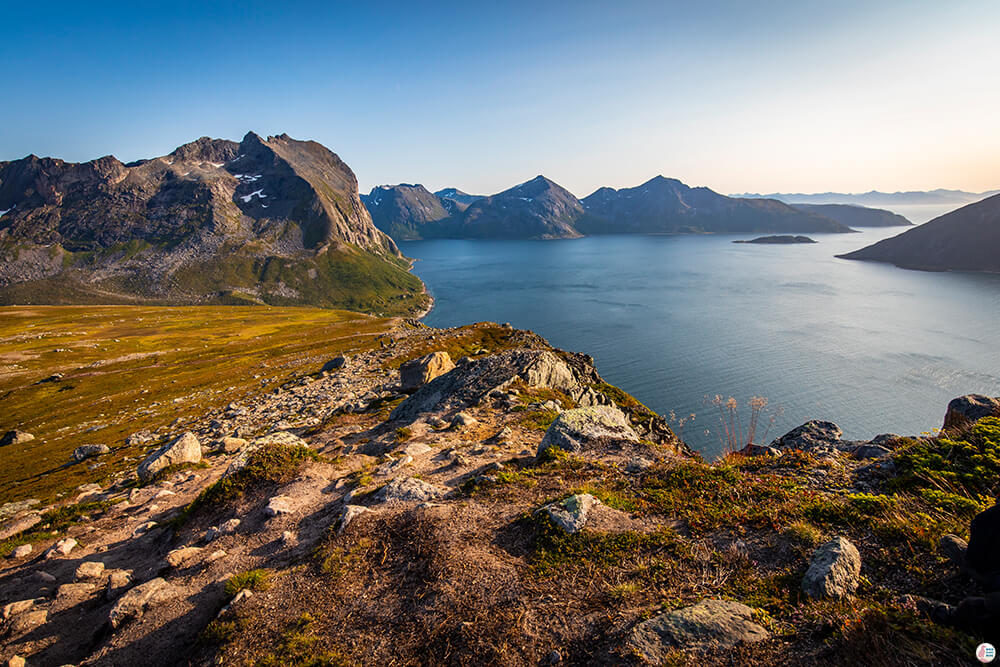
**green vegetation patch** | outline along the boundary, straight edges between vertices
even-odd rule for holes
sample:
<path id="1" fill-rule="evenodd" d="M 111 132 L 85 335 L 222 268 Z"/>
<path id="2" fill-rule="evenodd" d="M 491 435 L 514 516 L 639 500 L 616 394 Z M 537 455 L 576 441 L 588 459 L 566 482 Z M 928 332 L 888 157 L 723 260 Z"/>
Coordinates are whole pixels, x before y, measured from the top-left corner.
<path id="1" fill-rule="evenodd" d="M 269 571 L 262 569 L 255 569 L 235 574 L 226 581 L 224 589 L 225 594 L 230 597 L 234 597 L 243 590 L 264 591 L 270 587 L 270 580 L 271 576 Z"/>
<path id="2" fill-rule="evenodd" d="M 357 664 L 348 655 L 338 650 L 324 650 L 319 647 L 322 641 L 316 628 L 317 620 L 312 614 L 304 613 L 286 628 L 278 640 L 275 650 L 261 658 L 257 664 L 261 667 L 347 667 Z"/>
<path id="3" fill-rule="evenodd" d="M 190 517 L 203 508 L 230 502 L 242 497 L 251 489 L 285 482 L 291 479 L 303 464 L 309 461 L 321 461 L 323 457 L 311 449 L 302 445 L 288 446 L 276 444 L 268 444 L 251 453 L 244 467 L 231 475 L 218 480 L 206 488 L 174 519 L 175 525 L 183 525 Z"/>

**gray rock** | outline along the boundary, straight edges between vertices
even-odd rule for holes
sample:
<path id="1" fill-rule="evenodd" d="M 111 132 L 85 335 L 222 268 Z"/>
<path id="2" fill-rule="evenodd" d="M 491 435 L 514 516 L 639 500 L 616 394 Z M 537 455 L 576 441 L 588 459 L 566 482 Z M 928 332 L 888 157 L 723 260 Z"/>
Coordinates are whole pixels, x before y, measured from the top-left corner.
<path id="1" fill-rule="evenodd" d="M 884 446 L 891 449 L 895 442 L 901 438 L 900 435 L 892 433 L 884 433 L 876 436 L 870 440 L 868 444 Z"/>
<path id="2" fill-rule="evenodd" d="M 781 450 L 775 447 L 750 443 L 736 453 L 741 455 L 750 457 L 765 456 L 779 456 L 783 453 Z"/>
<path id="3" fill-rule="evenodd" d="M 599 500 L 590 494 L 576 494 L 562 501 L 545 506 L 538 511 L 546 514 L 553 523 L 569 534 L 575 534 L 584 528 L 592 508 L 601 504 Z"/>
<path id="4" fill-rule="evenodd" d="M 30 610 L 34 607 L 36 600 L 34 599 L 27 599 L 9 603 L 3 606 L 2 611 L 2 616 L 3 620 L 7 620 L 16 615 L 21 614 Z"/>
<path id="5" fill-rule="evenodd" d="M 36 525 L 41 522 L 41 516 L 36 513 L 32 513 L 14 519 L 4 524 L 0 529 L 0 540 L 3 540 L 23 532 Z"/>
<path id="6" fill-rule="evenodd" d="M 946 430 L 965 427 L 985 417 L 1000 414 L 1000 397 L 996 398 L 978 394 L 970 394 L 956 398 L 949 402 L 943 424 L 943 429 Z"/>
<path id="7" fill-rule="evenodd" d="M 104 594 L 106 599 L 110 601 L 114 600 L 121 596 L 131 585 L 132 581 L 132 570 L 110 570 Z"/>
<path id="8" fill-rule="evenodd" d="M 280 495 L 271 498 L 264 512 L 270 517 L 276 517 L 282 515 L 295 513 L 295 507 L 292 497 Z"/>
<path id="9" fill-rule="evenodd" d="M 449 354 L 444 351 L 437 351 L 422 357 L 408 361 L 400 366 L 401 389 L 405 392 L 415 391 L 425 384 L 455 368 L 454 364 Z"/>
<path id="10" fill-rule="evenodd" d="M 815 598 L 841 598 L 854 592 L 859 584 L 861 565 L 860 555 L 855 546 L 844 537 L 838 537 L 816 548 L 808 569 L 802 581 L 802 589 L 809 596 Z"/>
<path id="11" fill-rule="evenodd" d="M 137 467 L 137 474 L 142 482 L 148 482 L 159 472 L 171 466 L 186 463 L 197 463 L 201 461 L 202 452 L 200 443 L 195 435 L 190 432 L 186 432 L 153 452 Z"/>
<path id="12" fill-rule="evenodd" d="M 167 553 L 165 560 L 171 567 L 178 568 L 189 564 L 193 561 L 202 556 L 204 549 L 193 546 L 188 546 L 175 549 Z"/>
<path id="13" fill-rule="evenodd" d="M 226 469 L 224 476 L 228 477 L 246 466 L 254 452 L 265 446 L 274 445 L 293 447 L 300 446 L 309 448 L 307 442 L 293 433 L 282 431 L 276 431 L 254 439 L 242 449 Z"/>
<path id="14" fill-rule="evenodd" d="M 753 620 L 754 610 L 740 603 L 718 599 L 706 599 L 694 605 L 657 616 L 636 626 L 628 641 L 628 645 L 637 656 L 649 664 L 664 664 L 673 649 L 701 653 L 731 649 L 742 643 L 763 641 L 769 638 L 769 632 Z"/>
<path id="15" fill-rule="evenodd" d="M 520 380 L 530 387 L 547 387 L 568 391 L 576 390 L 580 384 L 573 370 L 557 355 L 547 350 L 516 349 L 505 351 L 479 359 L 474 359 L 427 383 L 399 405 L 390 415 L 390 419 L 412 421 L 426 413 L 450 413 L 478 405 L 495 391 L 502 391 L 515 381 Z"/>
<path id="16" fill-rule="evenodd" d="M 852 454 L 855 458 L 863 460 L 885 458 L 892 455 L 892 450 L 880 445 L 870 444 L 864 444 L 853 450 Z"/>
<path id="17" fill-rule="evenodd" d="M 356 505 L 346 505 L 343 510 L 340 517 L 340 521 L 338 529 L 338 534 L 343 533 L 351 522 L 359 516 L 370 511 L 367 507 Z"/>
<path id="18" fill-rule="evenodd" d="M 637 474 L 646 470 L 654 465 L 653 461 L 643 457 L 636 456 L 629 459 L 625 465 L 625 472 L 632 474 Z"/>
<path id="19" fill-rule="evenodd" d="M 89 458 L 109 453 L 111 448 L 104 444 L 92 444 L 88 445 L 83 445 L 73 450 L 72 459 L 77 462 L 80 462 Z"/>
<path id="20" fill-rule="evenodd" d="M 24 558 L 31 554 L 33 550 L 33 546 L 30 544 L 25 544 L 14 548 L 9 556 L 10 558 L 15 559 L 19 559 Z"/>
<path id="21" fill-rule="evenodd" d="M 478 423 L 477 419 L 466 412 L 458 412 L 453 418 L 450 425 L 454 428 L 459 428 L 472 425 Z"/>
<path id="22" fill-rule="evenodd" d="M 347 359 L 344 355 L 340 355 L 326 362 L 321 369 L 321 372 L 328 372 L 344 368 L 347 364 Z"/>
<path id="23" fill-rule="evenodd" d="M 812 420 L 790 431 L 772 442 L 771 446 L 776 448 L 809 451 L 827 448 L 839 449 L 842 442 L 841 438 L 843 431 L 835 423 L 819 420 Z"/>
<path id="24" fill-rule="evenodd" d="M 940 538 L 938 545 L 938 551 L 955 565 L 961 567 L 965 567 L 966 554 L 968 547 L 968 543 L 964 540 L 953 534 L 946 534 Z"/>
<path id="25" fill-rule="evenodd" d="M 111 609 L 109 615 L 109 622 L 115 630 L 128 621 L 139 617 L 152 607 L 176 596 L 179 592 L 164 579 L 158 577 L 133 588 L 123 595 Z"/>
<path id="26" fill-rule="evenodd" d="M 415 478 L 398 478 L 393 480 L 376 492 L 374 498 L 378 503 L 397 502 L 420 502 L 440 498 L 446 494 L 447 490 Z"/>
<path id="27" fill-rule="evenodd" d="M 553 447 L 576 453 L 585 449 L 594 441 L 606 439 L 634 442 L 639 442 L 639 437 L 632 428 L 625 414 L 616 408 L 609 406 L 596 406 L 592 407 L 572 409 L 562 412 L 548 428 L 538 449 L 538 456 Z"/>
<path id="28" fill-rule="evenodd" d="M 0 439 L 0 446 L 19 445 L 29 442 L 35 439 L 35 438 L 32 434 L 18 430 L 12 430 L 5 433 Z"/>
<path id="29" fill-rule="evenodd" d="M 35 610 L 16 615 L 9 620 L 5 628 L 5 639 L 9 639 L 21 636 L 45 624 L 48 620 L 48 610 Z"/>
<path id="30" fill-rule="evenodd" d="M 78 580 L 93 579 L 99 578 L 103 575 L 105 568 L 104 563 L 99 561 L 85 561 L 78 566 L 75 572 L 75 577 Z"/>
<path id="31" fill-rule="evenodd" d="M 77 546 L 78 542 L 74 538 L 68 537 L 58 541 L 48 550 L 47 555 L 57 555 L 55 554 L 66 556 Z"/>

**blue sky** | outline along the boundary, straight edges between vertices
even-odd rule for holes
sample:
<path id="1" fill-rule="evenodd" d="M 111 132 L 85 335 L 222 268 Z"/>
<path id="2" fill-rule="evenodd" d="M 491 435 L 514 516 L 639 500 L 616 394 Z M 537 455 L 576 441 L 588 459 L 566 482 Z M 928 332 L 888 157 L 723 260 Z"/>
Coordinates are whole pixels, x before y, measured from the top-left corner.
<path id="1" fill-rule="evenodd" d="M 111 153 L 125 161 L 159 155 L 201 135 L 238 139 L 248 130 L 318 140 L 336 152 L 356 171 L 363 191 L 378 183 L 421 182 L 433 189 L 454 186 L 473 192 L 495 192 L 542 172 L 582 196 L 602 185 L 633 186 L 659 173 L 724 192 L 958 188 L 978 190 L 1000 188 L 1000 4 L 993 0 L 961 2 L 707 2 L 321 3 L 189 2 L 17 3 L 1 0 L 4 19 L 0 34 L 0 60 L 4 65 L 0 110 L 0 159 L 14 159 L 32 153 L 79 161 Z"/>

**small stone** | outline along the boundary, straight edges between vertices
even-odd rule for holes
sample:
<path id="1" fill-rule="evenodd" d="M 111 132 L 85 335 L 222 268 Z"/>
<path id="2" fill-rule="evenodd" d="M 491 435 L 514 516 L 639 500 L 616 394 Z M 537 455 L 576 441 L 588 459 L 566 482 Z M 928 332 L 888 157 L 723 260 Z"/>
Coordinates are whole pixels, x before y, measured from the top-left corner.
<path id="1" fill-rule="evenodd" d="M 23 635 L 45 624 L 48 619 L 48 614 L 47 610 L 36 610 L 16 615 L 9 620 L 6 627 L 7 638 L 19 636 Z"/>
<path id="2" fill-rule="evenodd" d="M 0 439 L 0 447 L 11 445 L 21 445 L 36 439 L 32 434 L 18 430 L 12 430 L 5 433 Z"/>
<path id="3" fill-rule="evenodd" d="M 640 473 L 654 465 L 653 461 L 650 460 L 643 457 L 632 457 L 626 462 L 625 467 L 626 472 L 633 474 Z"/>
<path id="4" fill-rule="evenodd" d="M 57 581 L 56 577 L 49 573 L 41 570 L 35 572 L 35 578 L 42 582 L 47 584 L 54 583 Z"/>
<path id="5" fill-rule="evenodd" d="M 247 446 L 248 441 L 242 438 L 232 437 L 224 437 L 219 444 L 218 449 L 226 453 L 234 453 Z"/>
<path id="6" fill-rule="evenodd" d="M 110 453 L 110 448 L 104 444 L 92 444 L 88 445 L 83 445 L 73 450 L 72 459 L 77 462 L 80 462 L 86 459 L 105 454 Z"/>
<path id="7" fill-rule="evenodd" d="M 855 458 L 863 460 L 872 459 L 881 459 L 892 455 L 892 451 L 886 447 L 880 445 L 870 444 L 865 444 L 854 449 L 852 453 Z"/>
<path id="8" fill-rule="evenodd" d="M 132 582 L 132 570 L 116 570 L 109 571 L 109 575 L 105 590 L 105 598 L 110 601 L 118 598 L 128 589 Z"/>
<path id="9" fill-rule="evenodd" d="M 199 547 L 189 546 L 173 550 L 168 553 L 165 558 L 166 562 L 171 566 L 175 568 L 181 567 L 201 554 L 203 549 Z"/>
<path id="10" fill-rule="evenodd" d="M 463 411 L 456 414 L 451 421 L 451 426 L 454 428 L 460 428 L 472 425 L 478 423 L 477 419 L 466 412 Z"/>
<path id="11" fill-rule="evenodd" d="M 328 372 L 344 368 L 347 364 L 347 359 L 344 355 L 340 355 L 325 363 L 320 372 Z"/>
<path id="12" fill-rule="evenodd" d="M 77 546 L 78 542 L 74 538 L 68 537 L 57 541 L 53 547 L 49 551 L 50 554 L 57 554 L 65 556 L 70 554 L 71 551 Z"/>
<path id="13" fill-rule="evenodd" d="M 155 521 L 148 521 L 141 524 L 133 531 L 132 536 L 135 537 L 140 536 L 149 532 L 158 525 Z"/>
<path id="14" fill-rule="evenodd" d="M 584 528 L 592 508 L 600 504 L 599 500 L 590 494 L 576 494 L 562 501 L 545 506 L 538 511 L 546 513 L 553 523 L 563 529 L 566 533 L 575 534 Z"/>
<path id="15" fill-rule="evenodd" d="M 357 505 L 346 505 L 341 513 L 340 522 L 338 529 L 338 534 L 341 534 L 354 519 L 363 514 L 371 511 L 369 508 Z"/>
<path id="16" fill-rule="evenodd" d="M 281 542 L 285 545 L 291 545 L 296 543 L 297 539 L 295 533 L 291 531 L 283 531 L 281 537 Z"/>
<path id="17" fill-rule="evenodd" d="M 57 590 L 57 598 L 78 598 L 85 597 L 95 589 L 95 585 L 91 583 L 67 583 L 59 586 Z"/>
<path id="18" fill-rule="evenodd" d="M 281 515 L 294 513 L 295 509 L 292 498 L 288 496 L 276 496 L 271 498 L 265 510 L 266 516 L 273 517 Z"/>
<path id="19" fill-rule="evenodd" d="M 76 580 L 91 579 L 95 579 L 101 577 L 105 569 L 104 563 L 99 561 L 85 561 L 78 566 L 75 573 Z"/>
<path id="20" fill-rule="evenodd" d="M 216 550 L 211 553 L 206 559 L 206 563 L 211 563 L 216 561 L 226 556 L 226 551 L 222 550 Z"/>
<path id="21" fill-rule="evenodd" d="M 13 655 L 7 662 L 7 667 L 26 667 L 26 661 L 24 658 L 17 655 Z"/>
<path id="22" fill-rule="evenodd" d="M 859 585 L 861 564 L 860 554 L 854 545 L 844 537 L 838 537 L 817 548 L 813 555 L 810 565 L 802 581 L 802 589 L 809 596 L 815 598 L 841 598 L 854 592 Z"/>
<path id="23" fill-rule="evenodd" d="M 423 443 L 411 443 L 402 450 L 405 454 L 411 457 L 417 457 L 432 451 L 431 447 Z"/>
<path id="24" fill-rule="evenodd" d="M 33 550 L 33 546 L 30 544 L 25 544 L 14 548 L 11 553 L 9 557 L 13 559 L 19 559 L 24 558 L 31 554 Z"/>
<path id="25" fill-rule="evenodd" d="M 35 603 L 35 599 L 27 599 L 6 604 L 2 610 L 2 617 L 5 621 L 13 616 L 26 612 L 31 609 Z"/>

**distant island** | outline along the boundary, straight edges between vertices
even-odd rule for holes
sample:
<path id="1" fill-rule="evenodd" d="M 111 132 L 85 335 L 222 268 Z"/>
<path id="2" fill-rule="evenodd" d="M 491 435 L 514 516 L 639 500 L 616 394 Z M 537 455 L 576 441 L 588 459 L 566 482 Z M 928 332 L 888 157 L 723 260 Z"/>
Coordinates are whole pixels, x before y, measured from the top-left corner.
<path id="1" fill-rule="evenodd" d="M 814 240 L 806 236 L 795 235 L 797 236 L 787 235 L 773 235 L 756 238 L 751 240 L 736 240 L 732 243 L 747 244 L 805 244 L 818 243 Z"/>
<path id="2" fill-rule="evenodd" d="M 987 197 L 1000 193 L 1000 189 L 978 193 L 959 190 L 937 189 L 929 191 L 883 192 L 873 190 L 862 193 L 843 193 L 831 192 L 807 194 L 803 193 L 772 193 L 768 194 L 746 193 L 731 195 L 735 197 L 776 199 L 794 205 L 803 204 L 838 204 L 868 206 L 933 205 L 953 205 L 958 206 L 979 201 Z"/>
<path id="3" fill-rule="evenodd" d="M 949 270 L 1000 273 L 1000 195 L 995 195 L 976 203 L 970 204 L 898 235 L 853 252 L 837 256 L 844 259 L 865 260 L 892 263 L 902 268 L 933 271 L 945 271 Z"/>

